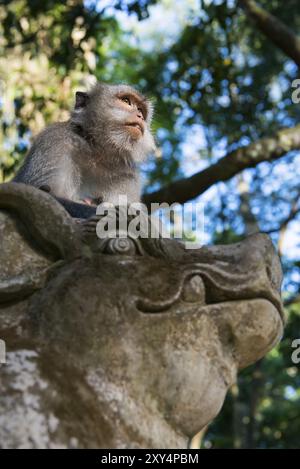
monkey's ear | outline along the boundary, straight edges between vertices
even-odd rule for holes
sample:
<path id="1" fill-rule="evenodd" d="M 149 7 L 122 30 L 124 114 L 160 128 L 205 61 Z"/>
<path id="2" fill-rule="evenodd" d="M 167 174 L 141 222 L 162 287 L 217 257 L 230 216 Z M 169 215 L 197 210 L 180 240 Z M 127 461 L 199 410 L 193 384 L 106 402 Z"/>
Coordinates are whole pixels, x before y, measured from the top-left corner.
<path id="1" fill-rule="evenodd" d="M 84 108 L 87 104 L 89 100 L 89 95 L 87 94 L 89 93 L 77 91 L 75 95 L 75 109 L 80 110 L 78 109 Z"/>

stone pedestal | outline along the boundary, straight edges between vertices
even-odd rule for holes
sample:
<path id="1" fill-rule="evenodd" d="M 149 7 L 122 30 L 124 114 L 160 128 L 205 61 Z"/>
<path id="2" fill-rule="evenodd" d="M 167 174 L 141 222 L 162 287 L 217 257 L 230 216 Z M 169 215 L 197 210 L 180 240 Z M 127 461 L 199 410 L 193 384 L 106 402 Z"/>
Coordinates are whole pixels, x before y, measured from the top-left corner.
<path id="1" fill-rule="evenodd" d="M 251 236 L 241 243 L 225 246 L 205 247 L 187 252 L 179 242 L 165 239 L 115 239 L 91 245 L 83 239 L 79 227 L 50 195 L 30 187 L 12 183 L 0 186 L 0 338 L 6 342 L 6 364 L 0 365 L 0 447 L 9 448 L 186 448 L 188 440 L 215 417 L 221 409 L 228 388 L 235 382 L 238 371 L 264 356 L 281 338 L 283 327 L 283 316 L 280 295 L 281 271 L 279 260 L 268 237 L 260 234 Z"/>

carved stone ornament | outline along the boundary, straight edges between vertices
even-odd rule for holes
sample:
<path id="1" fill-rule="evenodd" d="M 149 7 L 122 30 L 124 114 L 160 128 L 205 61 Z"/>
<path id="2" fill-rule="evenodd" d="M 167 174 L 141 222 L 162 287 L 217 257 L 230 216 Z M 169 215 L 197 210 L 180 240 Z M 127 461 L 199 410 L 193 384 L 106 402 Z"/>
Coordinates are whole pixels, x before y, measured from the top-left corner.
<path id="1" fill-rule="evenodd" d="M 259 360 L 278 342 L 282 334 L 284 321 L 280 292 L 282 274 L 279 260 L 267 235 L 258 234 L 232 245 L 203 247 L 197 250 L 185 250 L 181 243 L 168 239 L 110 239 L 89 241 L 82 236 L 81 228 L 51 195 L 29 186 L 13 183 L 0 185 L 0 337 L 6 348 L 6 363 L 0 364 L 0 448 L 187 448 L 189 439 L 210 422 L 220 411 L 228 388 L 235 382 L 237 371 Z"/>

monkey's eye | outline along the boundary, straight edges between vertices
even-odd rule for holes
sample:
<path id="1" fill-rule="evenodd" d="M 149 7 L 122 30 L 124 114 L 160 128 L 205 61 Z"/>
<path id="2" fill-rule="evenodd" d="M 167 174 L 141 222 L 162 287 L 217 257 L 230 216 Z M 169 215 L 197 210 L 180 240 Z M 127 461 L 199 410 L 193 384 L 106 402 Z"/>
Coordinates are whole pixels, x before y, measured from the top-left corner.
<path id="1" fill-rule="evenodd" d="M 129 105 L 131 105 L 131 102 L 129 97 L 125 96 L 120 98 L 123 102 L 124 102 Z"/>

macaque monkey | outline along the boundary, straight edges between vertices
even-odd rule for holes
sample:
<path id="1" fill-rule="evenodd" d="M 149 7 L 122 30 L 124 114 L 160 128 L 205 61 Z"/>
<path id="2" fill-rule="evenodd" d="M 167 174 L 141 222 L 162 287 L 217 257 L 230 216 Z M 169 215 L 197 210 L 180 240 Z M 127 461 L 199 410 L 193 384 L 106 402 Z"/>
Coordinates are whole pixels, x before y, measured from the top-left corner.
<path id="1" fill-rule="evenodd" d="M 137 164 L 143 161 L 148 154 L 156 148 L 150 128 L 153 110 L 150 101 L 130 86 L 124 85 L 110 85 L 98 83 L 88 92 L 77 92 L 74 109 L 68 121 L 50 125 L 37 136 L 21 168 L 13 180 L 31 185 L 49 192 L 61 202 L 73 217 L 86 218 L 95 212 L 96 206 L 101 202 L 108 202 L 117 205 L 119 195 L 126 195 L 129 204 L 140 201 L 140 184 Z M 83 204 L 91 207 L 82 208 Z"/>

